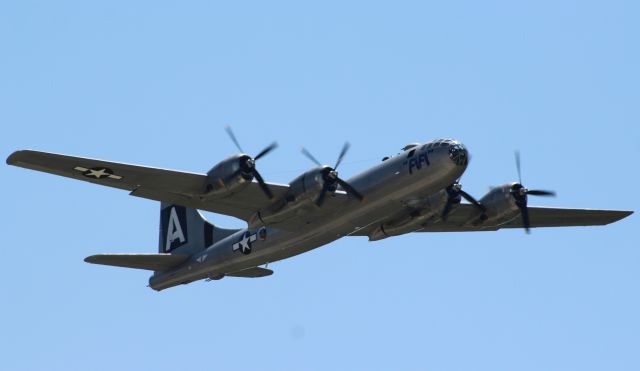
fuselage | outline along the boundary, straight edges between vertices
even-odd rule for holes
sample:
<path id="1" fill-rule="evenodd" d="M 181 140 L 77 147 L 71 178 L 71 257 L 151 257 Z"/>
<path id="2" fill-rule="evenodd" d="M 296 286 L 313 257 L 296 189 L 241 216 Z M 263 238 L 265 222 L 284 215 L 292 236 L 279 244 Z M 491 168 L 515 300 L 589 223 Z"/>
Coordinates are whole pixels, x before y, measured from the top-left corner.
<path id="1" fill-rule="evenodd" d="M 468 151 L 458 142 L 447 140 L 440 140 L 421 145 L 412 145 L 396 156 L 386 159 L 378 165 L 348 179 L 349 183 L 366 197 L 362 203 L 352 198 L 336 211 L 325 215 L 307 226 L 302 230 L 287 230 L 273 226 L 253 226 L 239 231 L 215 243 L 199 253 L 193 255 L 186 263 L 171 271 L 156 274 L 150 278 L 150 286 L 156 291 L 206 278 L 222 278 L 227 274 L 285 259 L 327 244 L 375 223 L 379 223 L 400 210 L 407 204 L 418 199 L 428 197 L 442 190 L 460 178 L 466 169 L 468 161 Z"/>

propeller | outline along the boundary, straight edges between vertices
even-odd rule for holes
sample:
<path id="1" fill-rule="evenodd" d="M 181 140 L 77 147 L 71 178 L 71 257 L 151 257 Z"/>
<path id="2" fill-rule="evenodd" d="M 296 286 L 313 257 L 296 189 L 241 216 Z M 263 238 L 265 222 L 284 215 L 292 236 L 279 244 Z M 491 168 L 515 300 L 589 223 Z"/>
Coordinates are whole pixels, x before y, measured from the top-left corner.
<path id="1" fill-rule="evenodd" d="M 334 166 L 332 167 L 322 165 L 304 146 L 301 150 L 304 155 L 317 165 L 323 168 L 322 171 L 324 184 L 320 194 L 316 201 L 317 206 L 322 206 L 326 197 L 327 192 L 332 191 L 339 185 L 349 194 L 361 201 L 364 199 L 364 196 L 344 180 L 340 178 L 336 169 L 338 168 L 344 158 L 350 147 L 350 143 L 346 142 L 343 147 Z"/>
<path id="2" fill-rule="evenodd" d="M 248 179 L 252 178 L 256 179 L 261 189 L 268 198 L 272 199 L 274 196 L 272 192 L 256 168 L 256 161 L 260 159 L 278 147 L 277 142 L 273 142 L 261 151 L 253 158 L 248 155 L 241 156 L 240 168 L 235 175 L 241 174 Z M 240 152 L 244 154 L 245 153 L 233 132 L 230 126 L 226 126 L 225 129 L 227 133 Z"/>
<path id="3" fill-rule="evenodd" d="M 523 222 L 523 225 L 527 234 L 530 234 L 530 219 L 528 205 L 528 196 L 530 195 L 534 196 L 555 197 L 556 195 L 555 191 L 539 190 L 530 190 L 522 185 L 521 164 L 520 154 L 517 150 L 515 153 L 515 159 L 519 182 L 514 184 L 511 188 L 511 193 L 515 200 L 516 205 L 520 210 Z"/>
<path id="4" fill-rule="evenodd" d="M 447 201 L 444 209 L 442 213 L 442 219 L 446 221 L 454 203 L 458 203 L 462 197 L 463 198 L 472 204 L 482 212 L 484 213 L 486 212 L 486 208 L 472 196 L 466 192 L 462 190 L 461 184 L 457 181 L 446 188 L 447 196 Z"/>

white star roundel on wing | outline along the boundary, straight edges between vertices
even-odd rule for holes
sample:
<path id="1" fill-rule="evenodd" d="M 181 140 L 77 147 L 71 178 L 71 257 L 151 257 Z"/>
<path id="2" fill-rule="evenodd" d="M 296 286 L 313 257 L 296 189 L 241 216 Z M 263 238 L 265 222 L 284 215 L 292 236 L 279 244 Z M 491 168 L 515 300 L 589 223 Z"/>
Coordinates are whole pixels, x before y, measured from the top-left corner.
<path id="1" fill-rule="evenodd" d="M 122 179 L 122 177 L 114 174 L 112 170 L 104 167 L 85 168 L 85 167 L 78 166 L 73 169 L 80 172 L 85 176 L 89 178 L 100 179 L 107 178 L 111 179 L 118 180 Z"/>

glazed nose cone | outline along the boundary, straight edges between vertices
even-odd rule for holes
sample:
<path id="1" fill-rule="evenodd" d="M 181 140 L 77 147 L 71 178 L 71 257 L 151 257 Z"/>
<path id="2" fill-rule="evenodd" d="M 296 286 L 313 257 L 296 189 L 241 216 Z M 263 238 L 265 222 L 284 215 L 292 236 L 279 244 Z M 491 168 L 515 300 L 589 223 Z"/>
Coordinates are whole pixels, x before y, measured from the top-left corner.
<path id="1" fill-rule="evenodd" d="M 458 166 L 467 166 L 469 161 L 469 154 L 467 149 L 459 142 L 454 142 L 449 148 L 449 158 Z"/>

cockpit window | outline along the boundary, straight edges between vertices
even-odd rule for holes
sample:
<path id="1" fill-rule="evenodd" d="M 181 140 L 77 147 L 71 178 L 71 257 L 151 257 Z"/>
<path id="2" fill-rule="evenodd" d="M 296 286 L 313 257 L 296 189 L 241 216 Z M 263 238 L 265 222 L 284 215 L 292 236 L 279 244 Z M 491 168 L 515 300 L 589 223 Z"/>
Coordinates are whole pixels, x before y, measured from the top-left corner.
<path id="1" fill-rule="evenodd" d="M 402 148 L 402 151 L 406 151 L 414 148 L 419 146 L 419 143 L 413 143 L 409 144 Z"/>

